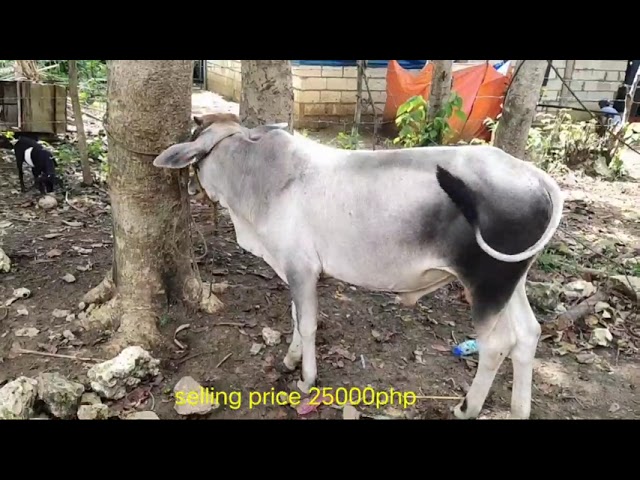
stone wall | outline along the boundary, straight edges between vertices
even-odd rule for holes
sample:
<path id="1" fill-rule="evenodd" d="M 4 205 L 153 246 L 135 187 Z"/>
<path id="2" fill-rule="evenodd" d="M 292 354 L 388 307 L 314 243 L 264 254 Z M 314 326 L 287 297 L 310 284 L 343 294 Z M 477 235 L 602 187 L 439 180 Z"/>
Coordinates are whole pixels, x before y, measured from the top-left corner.
<path id="1" fill-rule="evenodd" d="M 357 67 L 308 66 L 292 66 L 295 107 L 295 122 L 297 128 L 320 128 L 336 124 L 348 124 L 352 121 L 356 102 L 357 80 Z M 597 109 L 597 101 L 603 98 L 613 99 L 617 90 L 624 78 L 627 62 L 623 60 L 569 60 L 569 68 L 573 63 L 573 77 L 570 83 L 571 87 L 588 108 Z M 207 89 L 215 92 L 232 101 L 239 102 L 241 86 L 241 62 L 237 60 L 208 60 Z M 378 113 L 382 113 L 386 99 L 386 68 L 368 68 L 367 72 L 369 87 Z M 541 95 L 541 102 L 557 105 L 562 95 L 562 82 L 552 70 L 548 82 Z M 567 60 L 555 60 L 554 65 L 559 71 L 560 75 L 564 75 L 567 64 Z M 566 106 L 580 106 L 574 97 L 566 91 Z M 454 69 L 464 68 L 483 61 L 465 61 L 465 63 L 454 63 Z M 363 112 L 363 121 L 371 120 L 373 116 L 370 107 Z M 498 60 L 490 60 L 493 65 Z"/>

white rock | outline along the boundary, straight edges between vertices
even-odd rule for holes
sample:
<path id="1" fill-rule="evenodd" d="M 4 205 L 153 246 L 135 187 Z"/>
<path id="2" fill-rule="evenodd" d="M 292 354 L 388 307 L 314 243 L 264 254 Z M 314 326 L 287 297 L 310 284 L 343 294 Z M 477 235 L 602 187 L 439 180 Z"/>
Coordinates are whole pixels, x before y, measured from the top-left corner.
<path id="1" fill-rule="evenodd" d="M 58 203 L 55 197 L 49 195 L 45 195 L 47 196 L 44 196 L 38 200 L 38 205 L 45 210 L 50 210 L 56 207 L 57 207 Z"/>
<path id="2" fill-rule="evenodd" d="M 129 389 L 135 387 L 146 377 L 156 377 L 159 373 L 159 360 L 155 359 L 145 350 L 138 346 L 131 346 L 126 348 L 115 358 L 93 366 L 87 372 L 91 387 L 96 393 L 105 398 L 117 400 L 123 398 Z"/>
<path id="3" fill-rule="evenodd" d="M 36 380 L 23 376 L 21 376 L 0 388 L 0 420 L 27 419 L 33 415 L 33 408 L 37 395 L 37 387 L 38 383 Z"/>
<path id="4" fill-rule="evenodd" d="M 52 313 L 52 316 L 59 319 L 64 318 L 66 318 L 71 312 L 68 310 L 54 309 Z"/>
<path id="5" fill-rule="evenodd" d="M 160 419 L 157 414 L 151 411 L 138 411 L 140 412 L 135 412 L 124 417 L 125 420 L 160 420 Z"/>
<path id="6" fill-rule="evenodd" d="M 253 343 L 252 348 L 251 346 L 250 353 L 252 355 L 258 355 L 264 346 L 264 344 L 258 343 Z"/>
<path id="7" fill-rule="evenodd" d="M 264 327 L 262 331 L 262 336 L 267 346 L 273 346 L 278 345 L 281 341 L 281 332 L 272 329 L 268 327 Z"/>
<path id="8" fill-rule="evenodd" d="M 4 251 L 0 247 L 0 272 L 4 272 L 7 273 L 10 271 L 11 267 L 11 261 Z"/>
<path id="9" fill-rule="evenodd" d="M 65 318 L 66 322 L 73 322 L 75 319 L 76 317 L 74 313 L 67 315 Z"/>
<path id="10" fill-rule="evenodd" d="M 77 415 L 78 419 L 83 420 L 104 420 L 108 419 L 109 415 L 109 410 L 107 406 L 103 404 L 99 403 L 97 404 L 85 405 L 81 405 L 78 409 Z"/>
<path id="11" fill-rule="evenodd" d="M 62 334 L 64 338 L 65 338 L 70 341 L 76 339 L 76 337 L 73 333 L 72 331 L 67 329 L 68 330 L 64 330 Z"/>
<path id="12" fill-rule="evenodd" d="M 100 404 L 101 402 L 100 398 L 96 393 L 92 392 L 87 392 L 82 395 L 82 396 L 80 401 L 81 405 L 89 405 Z"/>
<path id="13" fill-rule="evenodd" d="M 22 308 L 17 310 L 17 314 L 20 316 L 28 316 L 29 314 L 28 310 L 26 308 Z"/>
<path id="14" fill-rule="evenodd" d="M 58 418 L 67 419 L 71 418 L 75 416 L 83 393 L 85 389 L 84 385 L 69 380 L 55 371 L 50 373 L 40 373 L 37 378 L 38 388 L 38 396 L 47 406 L 52 415 Z"/>
<path id="15" fill-rule="evenodd" d="M 175 398 L 174 408 L 179 415 L 201 415 L 206 414 L 214 409 L 219 407 L 219 403 L 215 403 L 215 397 L 205 390 L 196 380 L 189 376 L 185 376 L 178 381 L 173 390 Z"/>
<path id="16" fill-rule="evenodd" d="M 29 328 L 23 328 L 17 329 L 14 333 L 16 337 L 34 337 L 38 335 L 40 331 L 36 328 L 32 327 L 27 327 Z"/>
<path id="17" fill-rule="evenodd" d="M 76 280 L 75 276 L 69 273 L 66 273 L 61 279 L 68 283 L 74 283 Z"/>

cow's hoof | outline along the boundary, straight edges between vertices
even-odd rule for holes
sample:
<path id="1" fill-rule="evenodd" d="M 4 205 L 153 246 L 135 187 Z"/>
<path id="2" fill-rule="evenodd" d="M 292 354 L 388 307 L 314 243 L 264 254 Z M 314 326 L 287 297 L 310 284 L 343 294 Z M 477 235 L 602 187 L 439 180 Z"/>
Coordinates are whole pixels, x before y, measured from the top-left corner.
<path id="1" fill-rule="evenodd" d="M 454 407 L 453 411 L 453 415 L 458 419 L 465 420 L 469 419 L 473 419 L 477 416 L 477 412 L 475 415 L 468 407 L 467 399 L 465 398 L 464 400 Z"/>
<path id="2" fill-rule="evenodd" d="M 284 367 L 290 372 L 295 370 L 297 366 L 298 362 L 297 362 L 292 358 L 288 355 L 286 355 L 282 363 L 283 363 Z"/>
<path id="3" fill-rule="evenodd" d="M 302 380 L 298 380 L 297 384 L 297 388 L 303 393 L 308 395 L 310 391 L 313 386 L 313 384 L 309 384 L 305 382 Z"/>

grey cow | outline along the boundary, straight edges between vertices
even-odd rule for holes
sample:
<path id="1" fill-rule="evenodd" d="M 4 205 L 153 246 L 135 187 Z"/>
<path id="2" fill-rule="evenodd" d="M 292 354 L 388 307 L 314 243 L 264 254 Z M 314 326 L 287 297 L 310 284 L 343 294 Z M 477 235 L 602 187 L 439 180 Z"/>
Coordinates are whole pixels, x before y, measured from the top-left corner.
<path id="1" fill-rule="evenodd" d="M 478 333 L 479 367 L 465 399 L 453 409 L 456 418 L 475 418 L 480 413 L 495 376 L 505 357 L 510 356 L 513 364 L 512 418 L 530 417 L 533 362 L 541 330 L 528 301 L 524 283 L 535 254 L 541 251 L 554 235 L 563 213 L 563 194 L 555 181 L 545 172 L 490 146 L 429 147 L 398 150 L 339 150 L 286 132 L 283 124 L 246 128 L 231 119 L 212 121 L 191 141 L 170 146 L 154 160 L 154 166 L 179 169 L 194 165 L 200 184 L 210 198 L 216 198 L 230 213 L 239 246 L 267 262 L 291 290 L 294 334 L 283 364 L 291 371 L 302 361 L 302 377 L 297 386 L 307 394 L 317 377 L 315 342 L 318 303 L 316 287 L 321 274 L 372 290 L 394 292 L 402 304 L 412 306 L 423 296 L 458 278 L 471 295 L 473 323 Z"/>

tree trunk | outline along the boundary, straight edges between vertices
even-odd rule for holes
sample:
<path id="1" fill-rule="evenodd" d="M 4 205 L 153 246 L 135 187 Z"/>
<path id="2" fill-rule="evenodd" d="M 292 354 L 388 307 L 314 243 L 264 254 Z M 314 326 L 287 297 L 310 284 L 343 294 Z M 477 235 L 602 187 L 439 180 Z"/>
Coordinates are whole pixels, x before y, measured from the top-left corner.
<path id="1" fill-rule="evenodd" d="M 429 99 L 428 118 L 431 122 L 436 117 L 438 112 L 447 101 L 451 93 L 452 83 L 452 72 L 453 60 L 433 60 L 434 68 L 430 93 Z"/>
<path id="2" fill-rule="evenodd" d="M 16 79 L 25 79 L 30 81 L 37 82 L 40 80 L 40 75 L 38 71 L 37 64 L 37 60 L 16 60 L 14 66 L 14 73 Z"/>
<path id="3" fill-rule="evenodd" d="M 633 104 L 638 86 L 638 83 L 640 79 L 640 68 L 636 73 L 636 74 L 631 84 L 627 90 L 625 97 L 625 105 L 623 114 L 622 119 L 622 128 L 628 124 L 632 110 L 633 110 Z"/>
<path id="4" fill-rule="evenodd" d="M 539 99 L 547 64 L 547 60 L 521 60 L 522 64 L 516 66 L 515 73 L 504 102 L 503 111 L 496 130 L 494 145 L 508 153 L 524 160 L 529 131 L 535 116 L 537 103 Z"/>
<path id="5" fill-rule="evenodd" d="M 241 60 L 242 80 L 242 89 L 240 107 L 240 118 L 243 124 L 250 128 L 263 124 L 288 122 L 288 130 L 293 134 L 293 125 L 294 97 L 293 92 L 291 64 L 289 60 Z"/>
<path id="6" fill-rule="evenodd" d="M 223 305 L 201 281 L 192 248 L 190 207 L 187 192 L 187 170 L 159 169 L 151 163 L 159 153 L 174 143 L 187 140 L 190 135 L 192 78 L 193 65 L 191 60 L 160 60 L 150 61 L 118 60 L 109 62 L 107 113 L 110 170 L 109 183 L 113 218 L 114 250 L 112 270 L 101 284 L 85 295 L 85 304 L 108 302 L 93 310 L 84 326 L 116 329 L 109 350 L 117 351 L 128 345 L 138 345 L 149 349 L 162 341 L 155 323 L 168 305 L 180 300 L 191 312 L 198 308 L 212 314 Z"/>
<path id="7" fill-rule="evenodd" d="M 87 142 L 84 127 L 83 115 L 80 102 L 79 93 L 79 86 L 77 64 L 77 60 L 69 60 L 69 94 L 71 98 L 77 134 L 83 177 L 83 184 L 88 186 L 93 183 L 92 176 L 89 164 Z"/>

